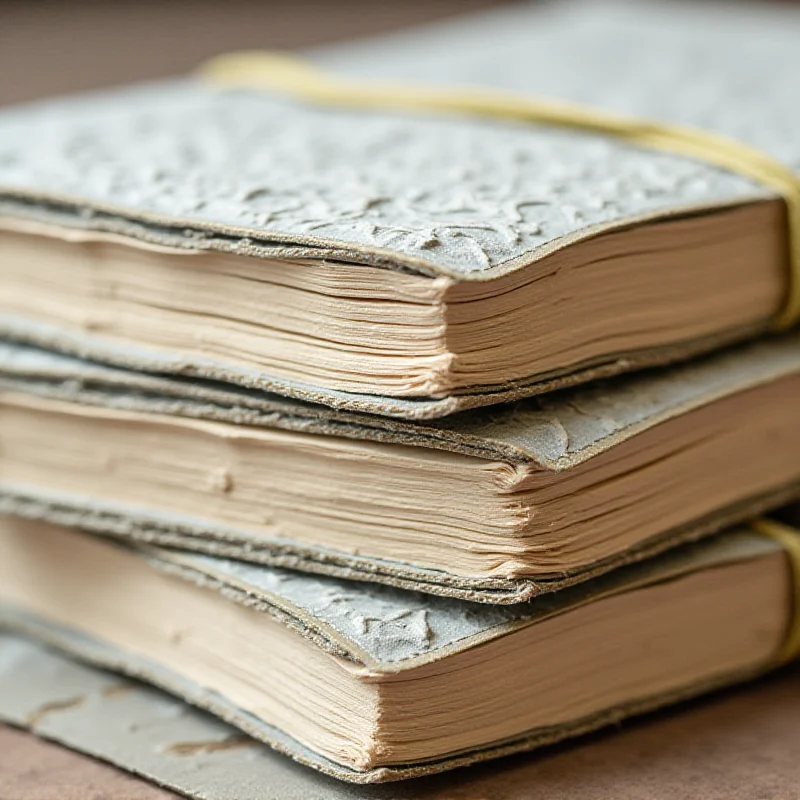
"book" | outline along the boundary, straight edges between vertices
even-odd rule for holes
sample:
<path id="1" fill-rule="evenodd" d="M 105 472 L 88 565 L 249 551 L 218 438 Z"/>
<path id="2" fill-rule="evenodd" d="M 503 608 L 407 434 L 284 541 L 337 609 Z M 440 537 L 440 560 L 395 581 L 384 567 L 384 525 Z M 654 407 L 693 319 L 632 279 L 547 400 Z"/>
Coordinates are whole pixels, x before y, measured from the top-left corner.
<path id="1" fill-rule="evenodd" d="M 216 379 L 342 408 L 410 418 L 430 418 L 645 366 L 663 364 L 765 332 L 785 310 L 790 283 L 785 204 L 771 189 L 715 166 L 578 131 L 454 115 L 321 107 L 268 92 L 217 85 L 203 76 L 30 105 L 0 111 L 0 332 L 6 337 L 134 368 Z M 502 9 L 463 23 L 309 53 L 314 64 L 346 78 L 412 82 L 424 86 L 483 86 L 713 131 L 761 150 L 789 167 L 799 163 L 794 76 L 800 66 L 796 45 L 800 16 L 794 10 L 730 11 L 723 15 L 689 6 L 589 2 Z"/>
<path id="2" fill-rule="evenodd" d="M 187 549 L 493 603 L 514 603 L 563 587 L 741 521 L 800 496 L 800 434 L 796 420 L 800 373 L 800 334 L 789 333 L 661 371 L 653 371 L 427 423 L 338 411 L 260 392 L 121 370 L 20 346 L 0 345 L 0 510 Z"/>
<path id="3" fill-rule="evenodd" d="M 24 636 L 0 631 L 0 719 L 92 756 L 85 771 L 68 771 L 77 795 L 90 781 L 89 766 L 98 758 L 198 800 L 264 800 L 265 794 L 285 800 L 346 800 L 374 796 L 375 789 L 355 787 L 302 767 L 220 721 L 146 685 L 75 660 Z M 605 736 L 596 735 L 536 758 L 519 756 L 376 789 L 396 800 L 452 800 L 454 795 L 467 800 L 483 800 L 492 796 L 506 800 L 529 800 L 533 786 L 541 794 L 556 791 L 565 796 L 607 800 L 638 792 L 646 797 L 654 785 L 663 800 L 684 799 L 688 779 L 700 797 L 748 795 L 768 786 L 776 797 L 791 797 L 797 784 L 796 747 L 797 682 L 798 665 L 740 691 L 732 691 L 641 720 L 639 724 L 627 723 Z M 14 757 L 22 755 L 55 785 L 63 758 L 48 745 L 41 745 L 46 754 L 60 758 L 33 758 L 39 749 L 31 738 L 17 753 L 0 750 L 0 761 L 12 775 L 2 774 L 14 797 L 14 776 L 26 787 L 34 783 L 38 800 L 43 789 Z M 94 779 L 95 790 L 113 796 L 111 786 Z"/>
<path id="4" fill-rule="evenodd" d="M 309 766 L 350 782 L 378 782 L 422 775 L 558 741 L 651 709 L 759 674 L 795 654 L 786 649 L 796 633 L 794 565 L 778 540 L 746 529 L 735 530 L 577 587 L 513 607 L 482 605 L 210 557 L 150 548 L 133 549 L 82 532 L 19 518 L 0 518 L 0 622 L 4 628 L 33 636 L 87 660 L 161 686 Z"/>

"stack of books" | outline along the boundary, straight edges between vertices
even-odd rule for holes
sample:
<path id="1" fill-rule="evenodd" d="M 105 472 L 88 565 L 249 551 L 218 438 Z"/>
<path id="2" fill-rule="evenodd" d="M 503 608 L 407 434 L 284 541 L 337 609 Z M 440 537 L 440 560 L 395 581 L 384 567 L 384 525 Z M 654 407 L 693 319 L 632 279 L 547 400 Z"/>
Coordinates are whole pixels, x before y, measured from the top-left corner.
<path id="1" fill-rule="evenodd" d="M 723 135 L 791 166 L 800 164 L 796 86 L 800 15 L 776 10 L 757 17 L 684 7 L 581 3 L 508 8 L 481 17 L 315 54 L 313 67 L 286 58 L 250 56 L 217 60 L 195 77 L 4 111 L 0 125 L 0 623 L 83 659 L 152 682 L 309 766 L 352 783 L 405 779 L 551 743 L 761 673 L 792 657 L 797 649 L 797 541 L 787 523 L 760 516 L 800 497 L 800 334 L 796 333 L 800 259 L 791 248 L 800 197 L 798 178 L 781 193 L 730 170 L 610 134 L 497 116 L 539 96 Z"/>

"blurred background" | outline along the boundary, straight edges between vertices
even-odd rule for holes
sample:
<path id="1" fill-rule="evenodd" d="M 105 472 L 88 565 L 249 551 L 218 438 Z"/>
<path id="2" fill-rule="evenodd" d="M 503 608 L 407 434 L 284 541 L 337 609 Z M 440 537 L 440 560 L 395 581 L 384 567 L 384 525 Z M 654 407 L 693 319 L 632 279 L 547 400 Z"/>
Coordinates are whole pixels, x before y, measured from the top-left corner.
<path id="1" fill-rule="evenodd" d="M 516 4 L 515 0 L 0 0 L 0 105 L 188 72 L 204 59 L 221 52 L 252 48 L 293 49 L 371 35 L 492 7 Z M 680 0 L 687 3 L 710 2 L 720 6 L 728 2 L 756 5 L 792 2 L 788 0 Z"/>
<path id="2" fill-rule="evenodd" d="M 509 3 L 502 0 L 267 0 L 0 0 L 0 105 L 52 95 L 187 72 L 205 58 L 225 51 L 255 48 L 291 49 L 373 34 Z"/>

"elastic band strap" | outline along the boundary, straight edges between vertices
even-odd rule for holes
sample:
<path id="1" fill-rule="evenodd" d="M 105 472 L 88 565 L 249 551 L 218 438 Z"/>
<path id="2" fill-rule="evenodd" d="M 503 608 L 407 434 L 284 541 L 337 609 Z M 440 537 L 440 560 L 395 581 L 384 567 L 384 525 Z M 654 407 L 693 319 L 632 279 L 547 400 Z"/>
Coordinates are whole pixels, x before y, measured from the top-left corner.
<path id="1" fill-rule="evenodd" d="M 243 52 L 219 56 L 205 63 L 200 70 L 201 77 L 215 84 L 249 88 L 280 93 L 309 103 L 342 107 L 459 113 L 535 123 L 601 133 L 641 146 L 693 158 L 750 178 L 781 195 L 787 206 L 789 274 L 785 303 L 772 322 L 776 330 L 785 330 L 800 320 L 800 177 L 766 153 L 718 134 L 697 129 L 636 119 L 562 102 L 531 99 L 511 93 L 482 89 L 446 89 L 350 81 L 332 76 L 293 56 L 263 52 Z"/>
<path id="2" fill-rule="evenodd" d="M 800 531 L 789 526 L 771 519 L 759 518 L 751 522 L 751 527 L 757 532 L 776 541 L 783 549 L 789 561 L 792 583 L 792 606 L 786 633 L 783 643 L 775 658 L 776 665 L 782 665 L 800 656 Z"/>

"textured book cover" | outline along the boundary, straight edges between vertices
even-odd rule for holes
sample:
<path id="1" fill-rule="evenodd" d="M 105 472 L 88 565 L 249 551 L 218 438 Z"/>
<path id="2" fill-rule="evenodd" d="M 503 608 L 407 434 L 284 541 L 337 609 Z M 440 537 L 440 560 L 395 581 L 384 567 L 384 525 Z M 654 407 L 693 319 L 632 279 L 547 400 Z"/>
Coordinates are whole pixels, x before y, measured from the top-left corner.
<path id="1" fill-rule="evenodd" d="M 429 418 L 638 367 L 665 363 L 765 331 L 782 314 L 789 289 L 785 206 L 772 189 L 699 160 L 666 154 L 596 134 L 452 114 L 324 107 L 273 92 L 217 85 L 200 77 L 8 109 L 0 113 L 0 252 L 6 262 L 0 328 L 9 337 L 126 366 L 218 379 L 343 408 L 401 417 Z M 425 86 L 470 87 L 547 98 L 715 133 L 758 149 L 790 169 L 799 163 L 795 82 L 800 15 L 778 8 L 729 11 L 644 3 L 568 3 L 507 8 L 465 22 L 309 54 L 312 63 L 343 79 L 396 81 Z M 64 287 L 42 299 L 55 280 Z"/>

